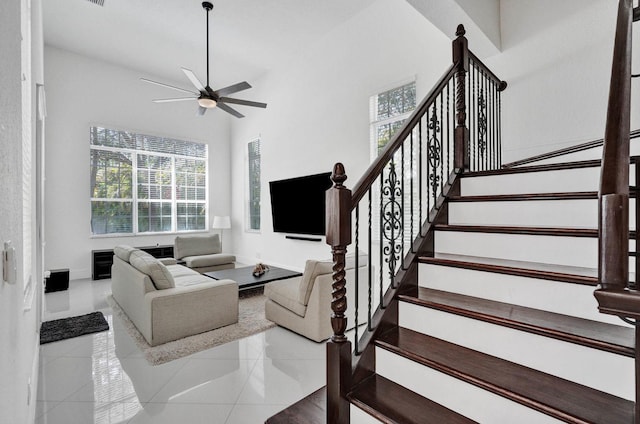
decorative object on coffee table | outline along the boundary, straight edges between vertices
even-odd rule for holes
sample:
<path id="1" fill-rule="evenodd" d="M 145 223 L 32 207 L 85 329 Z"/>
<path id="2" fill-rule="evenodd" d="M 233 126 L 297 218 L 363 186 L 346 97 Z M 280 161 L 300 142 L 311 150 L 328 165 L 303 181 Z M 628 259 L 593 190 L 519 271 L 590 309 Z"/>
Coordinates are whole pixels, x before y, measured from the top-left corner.
<path id="1" fill-rule="evenodd" d="M 258 263 L 254 268 L 252 273 L 254 277 L 258 277 L 262 276 L 265 272 L 269 270 L 269 266 L 265 265 L 261 263 Z"/>

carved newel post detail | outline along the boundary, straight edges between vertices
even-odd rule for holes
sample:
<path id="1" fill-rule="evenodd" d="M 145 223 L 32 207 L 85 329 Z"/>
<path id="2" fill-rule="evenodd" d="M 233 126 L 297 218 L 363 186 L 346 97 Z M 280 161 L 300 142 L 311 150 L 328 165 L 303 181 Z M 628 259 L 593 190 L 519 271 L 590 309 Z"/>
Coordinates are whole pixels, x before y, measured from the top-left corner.
<path id="1" fill-rule="evenodd" d="M 346 396 L 350 389 L 351 379 L 351 344 L 344 334 L 347 327 L 347 319 L 345 315 L 347 307 L 345 271 L 345 258 L 348 246 L 351 242 L 351 218 L 352 192 L 343 185 L 347 178 L 344 167 L 341 163 L 336 163 L 331 178 L 335 185 L 326 192 L 326 243 L 332 247 L 333 260 L 332 309 L 331 325 L 334 333 L 327 345 L 327 423 L 345 424 L 349 423 L 349 403 Z"/>
<path id="2" fill-rule="evenodd" d="M 454 167 L 459 171 L 468 170 L 470 165 L 469 152 L 469 130 L 466 125 L 467 116 L 466 111 L 467 107 L 465 95 L 466 80 L 466 75 L 469 69 L 469 59 L 468 42 L 465 36 L 466 31 L 461 23 L 457 28 L 456 33 L 457 38 L 452 43 L 453 62 L 456 67 L 455 75 L 456 81 L 455 99 L 456 127 L 454 131 L 454 148 L 455 152 L 454 161 Z"/>

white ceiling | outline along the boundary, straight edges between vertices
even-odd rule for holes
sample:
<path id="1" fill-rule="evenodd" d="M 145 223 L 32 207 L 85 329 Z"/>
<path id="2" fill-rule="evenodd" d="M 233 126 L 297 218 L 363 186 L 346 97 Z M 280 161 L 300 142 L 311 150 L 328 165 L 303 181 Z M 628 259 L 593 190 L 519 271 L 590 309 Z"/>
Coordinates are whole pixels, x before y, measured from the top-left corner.
<path id="1" fill-rule="evenodd" d="M 179 81 L 184 88 L 191 88 L 179 67 L 191 68 L 203 82 L 206 78 L 206 14 L 199 0 L 105 0 L 103 8 L 86 0 L 42 0 L 45 44 L 50 45 L 138 70 L 146 77 L 159 77 L 164 81 Z M 215 89 L 243 80 L 251 82 L 270 70 L 281 66 L 306 47 L 371 4 L 370 0 L 213 0 L 214 8 L 210 14 L 211 87 Z"/>

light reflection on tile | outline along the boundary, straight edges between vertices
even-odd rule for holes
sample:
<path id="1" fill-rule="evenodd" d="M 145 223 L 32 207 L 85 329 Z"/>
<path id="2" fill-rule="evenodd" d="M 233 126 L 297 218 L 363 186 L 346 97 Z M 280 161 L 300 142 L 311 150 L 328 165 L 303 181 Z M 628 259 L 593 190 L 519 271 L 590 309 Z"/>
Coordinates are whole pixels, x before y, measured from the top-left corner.
<path id="1" fill-rule="evenodd" d="M 116 316 L 107 305 L 102 310 L 111 328 L 107 331 L 41 346 L 36 423 L 49 424 L 63 423 L 68 424 L 210 423 L 228 424 L 261 422 L 325 384 L 325 344 L 313 342 L 279 327 L 158 366 L 150 366 Z M 48 293 L 45 297 L 48 304 L 46 320 L 92 312 L 91 307 L 106 305 L 105 298 L 110 292 L 110 280 L 90 281 L 71 281 L 67 295 L 50 296 L 65 292 Z"/>

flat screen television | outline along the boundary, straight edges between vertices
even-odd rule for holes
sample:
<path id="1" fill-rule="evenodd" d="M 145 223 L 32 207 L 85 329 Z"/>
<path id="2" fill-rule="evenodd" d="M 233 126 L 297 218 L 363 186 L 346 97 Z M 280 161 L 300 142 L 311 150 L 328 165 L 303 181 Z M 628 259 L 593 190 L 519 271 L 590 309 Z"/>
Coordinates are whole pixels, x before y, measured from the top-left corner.
<path id="1" fill-rule="evenodd" d="M 273 225 L 274 232 L 313 235 L 325 235 L 325 193 L 332 185 L 330 178 L 331 172 L 269 182 Z"/>

